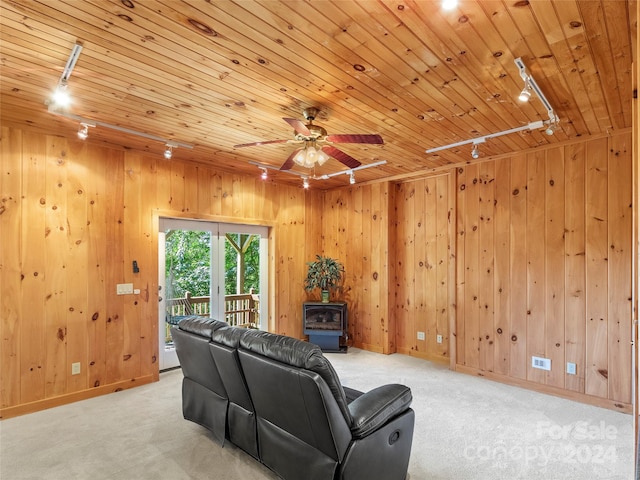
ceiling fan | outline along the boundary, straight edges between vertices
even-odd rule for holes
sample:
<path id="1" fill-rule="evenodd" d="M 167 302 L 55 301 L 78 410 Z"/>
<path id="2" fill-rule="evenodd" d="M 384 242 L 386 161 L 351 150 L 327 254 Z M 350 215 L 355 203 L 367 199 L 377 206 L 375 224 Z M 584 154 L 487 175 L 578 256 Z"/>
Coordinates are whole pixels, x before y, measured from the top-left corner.
<path id="1" fill-rule="evenodd" d="M 258 146 L 277 143 L 292 143 L 303 144 L 303 146 L 297 149 L 291 154 L 280 168 L 280 170 L 289 170 L 296 164 L 310 169 L 317 163 L 322 166 L 331 156 L 350 168 L 356 168 L 362 165 L 359 161 L 332 145 L 342 143 L 379 144 L 384 144 L 382 137 L 376 134 L 338 134 L 328 135 L 325 129 L 318 125 L 314 125 L 313 121 L 319 112 L 317 108 L 311 107 L 304 110 L 303 114 L 308 123 L 304 124 L 301 120 L 290 118 L 283 118 L 294 130 L 294 140 L 271 140 L 237 145 L 233 148 L 239 148 L 253 146 Z"/>

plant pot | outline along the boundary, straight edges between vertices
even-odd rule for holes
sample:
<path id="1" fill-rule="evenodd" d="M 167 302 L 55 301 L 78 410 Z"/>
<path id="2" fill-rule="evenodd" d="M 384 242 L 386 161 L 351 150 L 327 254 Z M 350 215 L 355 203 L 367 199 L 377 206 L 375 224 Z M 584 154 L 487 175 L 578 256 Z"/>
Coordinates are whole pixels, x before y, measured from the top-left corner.
<path id="1" fill-rule="evenodd" d="M 321 293 L 321 302 L 324 303 L 329 303 L 329 291 L 327 290 L 322 290 Z"/>

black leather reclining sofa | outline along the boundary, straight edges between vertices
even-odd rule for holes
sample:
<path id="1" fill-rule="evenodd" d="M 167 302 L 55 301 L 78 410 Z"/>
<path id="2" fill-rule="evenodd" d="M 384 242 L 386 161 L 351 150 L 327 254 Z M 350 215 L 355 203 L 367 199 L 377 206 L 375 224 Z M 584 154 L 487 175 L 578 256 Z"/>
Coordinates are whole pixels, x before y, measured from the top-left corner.
<path id="1" fill-rule="evenodd" d="M 223 446 L 226 439 L 241 448 L 285 480 L 404 480 L 407 476 L 415 416 L 411 408 L 412 394 L 407 386 L 389 383 L 365 393 L 342 386 L 334 369 L 318 346 L 296 339 L 261 331 L 234 327 L 217 320 L 194 317 L 183 320 L 171 330 L 183 372 L 182 401 L 184 418 L 208 428 Z"/>

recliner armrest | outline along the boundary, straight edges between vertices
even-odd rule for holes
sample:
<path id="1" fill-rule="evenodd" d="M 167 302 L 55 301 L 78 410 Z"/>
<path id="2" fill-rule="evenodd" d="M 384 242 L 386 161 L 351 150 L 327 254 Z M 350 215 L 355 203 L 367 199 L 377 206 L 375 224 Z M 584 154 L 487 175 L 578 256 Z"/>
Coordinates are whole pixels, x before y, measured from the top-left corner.
<path id="1" fill-rule="evenodd" d="M 364 394 L 364 393 L 358 390 L 342 385 L 347 401 L 347 403 L 350 403 Z"/>
<path id="2" fill-rule="evenodd" d="M 354 438 L 361 438 L 365 437 L 383 425 L 392 418 L 407 410 L 412 402 L 412 394 L 410 388 L 404 385 L 396 384 L 388 384 L 376 388 L 360 396 L 351 402 L 348 407 L 353 419 L 353 423 L 351 427 L 351 431 Z"/>

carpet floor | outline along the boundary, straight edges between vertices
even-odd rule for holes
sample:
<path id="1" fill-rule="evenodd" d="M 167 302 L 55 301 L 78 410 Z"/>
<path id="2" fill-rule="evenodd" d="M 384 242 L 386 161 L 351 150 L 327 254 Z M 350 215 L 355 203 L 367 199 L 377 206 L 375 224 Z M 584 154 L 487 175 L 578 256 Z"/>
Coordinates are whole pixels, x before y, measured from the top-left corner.
<path id="1" fill-rule="evenodd" d="M 450 371 L 446 366 L 398 354 L 386 356 L 352 348 L 347 354 L 327 354 L 344 385 L 364 391 L 386 383 L 403 383 L 412 389 L 416 421 L 409 471 L 411 480 L 495 480 L 506 479 L 585 480 L 590 479 L 631 480 L 634 472 L 632 416 Z M 181 413 L 181 369 L 161 373 L 159 382 L 10 419 L 0 422 L 0 478 L 4 480 L 153 480 L 162 479 L 271 480 L 279 478 L 228 441 L 222 449 L 205 428 L 183 419 Z"/>

